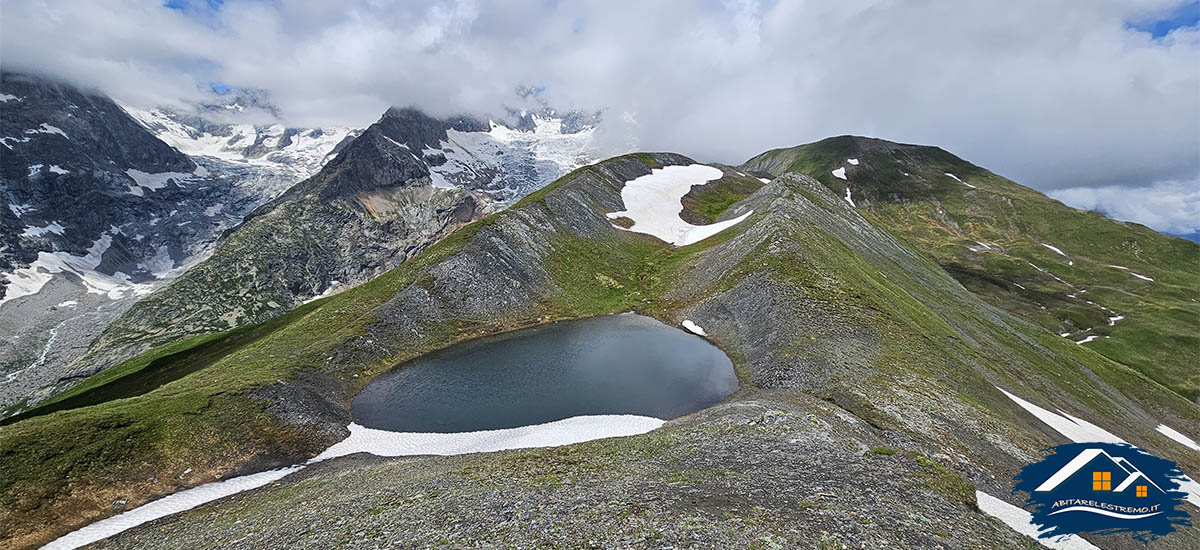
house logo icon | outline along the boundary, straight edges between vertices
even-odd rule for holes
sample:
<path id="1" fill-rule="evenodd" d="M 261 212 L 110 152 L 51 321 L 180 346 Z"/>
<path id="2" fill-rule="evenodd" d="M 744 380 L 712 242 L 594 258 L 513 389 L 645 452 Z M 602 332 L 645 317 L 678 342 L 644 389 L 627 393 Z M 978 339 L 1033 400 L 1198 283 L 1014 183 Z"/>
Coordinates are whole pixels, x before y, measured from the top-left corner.
<path id="1" fill-rule="evenodd" d="M 1179 489 L 1179 482 L 1183 475 L 1174 463 L 1157 457 L 1130 445 L 1105 443 L 1076 443 L 1056 447 L 1041 461 L 1025 467 L 1017 477 L 1014 492 L 1027 492 L 1027 507 L 1032 507 L 1033 522 L 1039 525 L 1039 537 L 1046 538 L 1088 532 L 1103 534 L 1127 533 L 1143 543 L 1165 535 L 1182 525 L 1190 525 L 1189 514 L 1176 506 L 1183 504 L 1186 493 Z"/>

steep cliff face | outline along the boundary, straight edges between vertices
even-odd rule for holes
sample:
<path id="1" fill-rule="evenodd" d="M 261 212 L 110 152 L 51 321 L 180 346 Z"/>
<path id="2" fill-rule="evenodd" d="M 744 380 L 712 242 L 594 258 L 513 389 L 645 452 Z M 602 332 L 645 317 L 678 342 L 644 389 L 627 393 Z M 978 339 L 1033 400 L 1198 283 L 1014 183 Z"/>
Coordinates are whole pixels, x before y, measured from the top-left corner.
<path id="1" fill-rule="evenodd" d="M 0 93 L 5 94 L 0 119 L 4 155 L 0 155 L 0 170 L 6 207 L 0 212 L 5 248 L 0 257 L 0 271 L 7 272 L 36 261 L 38 252 L 61 250 L 81 257 L 114 224 L 119 225 L 136 215 L 146 198 L 130 191 L 137 186 L 135 174 L 179 173 L 180 177 L 194 173 L 198 167 L 185 155 L 153 137 L 111 100 L 51 81 L 7 72 L 0 74 Z M 7 289 L 12 282 L 10 277 L 0 279 L 0 289 Z M 5 301 L 15 298 L 14 292 L 5 292 Z"/>
<path id="2" fill-rule="evenodd" d="M 220 232 L 263 201 L 243 168 L 193 160 L 154 137 L 109 98 L 41 77 L 5 72 L 0 77 L 0 207 L 0 335 L 0 410 L 36 398 L 39 389 L 68 374 L 63 367 L 81 354 L 111 319 L 204 252 Z"/>
<path id="3" fill-rule="evenodd" d="M 675 324 L 689 318 L 733 358 L 743 389 L 724 403 L 642 436 L 558 449 L 452 458 L 430 457 L 392 461 L 341 459 L 284 484 L 115 538 L 113 545 L 210 544 L 236 532 L 248 546 L 268 541 L 315 545 L 365 529 L 406 540 L 509 541 L 528 536 L 546 544 L 577 546 L 595 538 L 637 541 L 647 531 L 683 545 L 698 528 L 727 545 L 855 540 L 885 546 L 1021 545 L 1015 533 L 979 511 L 976 490 L 1007 500 L 1013 474 L 1045 447 L 1068 440 L 1004 393 L 1074 416 L 1179 464 L 1188 474 L 1200 473 L 1200 456 L 1155 428 L 1200 424 L 1200 408 L 1145 376 L 987 303 L 825 185 L 802 174 L 787 174 L 763 183 L 744 170 L 714 166 L 721 176 L 691 191 L 682 218 L 742 221 L 698 243 L 680 247 L 614 225 L 608 214 L 630 210 L 622 191 L 627 183 L 665 166 L 693 163 L 676 154 L 623 156 L 577 170 L 505 210 L 468 225 L 372 281 L 258 324 L 210 337 L 181 341 L 111 369 L 0 429 L 0 466 L 15 473 L 1 484 L 10 536 L 33 543 L 89 518 L 112 514 L 111 496 L 133 504 L 217 477 L 301 461 L 344 437 L 350 397 L 373 377 L 415 356 L 463 339 L 542 322 L 633 310 Z M 501 501 L 538 530 L 491 525 L 456 530 L 453 518 L 495 510 Z M 445 513 L 417 519 L 395 504 L 415 495 Z M 596 521 L 580 521 L 579 497 L 617 496 L 598 505 Z M 78 449 L 120 449 L 120 461 L 96 463 L 81 459 Z M 309 539 L 297 527 L 313 519 L 312 507 L 335 526 Z M 1191 528 L 1164 540 L 1165 547 L 1188 548 L 1200 541 L 1200 532 Z M 176 482 L 185 465 L 200 475 Z M 387 476 L 392 491 L 380 491 L 376 476 Z M 1121 546 L 1115 537 L 1098 537 L 1097 544 Z"/>
<path id="4" fill-rule="evenodd" d="M 123 107 L 103 95 L 32 75 L 3 72 L 0 81 L 0 261 L 0 410 L 16 410 L 46 397 L 59 384 L 71 382 L 80 372 L 70 366 L 118 314 L 208 255 L 220 233 L 240 223 L 244 216 L 318 169 L 320 160 L 337 145 L 332 136 L 314 137 L 314 132 L 271 138 L 268 127 L 256 139 L 263 155 L 217 154 L 197 144 L 235 126 L 212 123 L 196 114 L 185 120 L 201 129 L 167 118 L 146 121 L 146 111 Z M 156 137 L 170 138 L 198 155 L 189 157 Z M 215 138 L 224 143 L 235 137 Z"/>
<path id="5" fill-rule="evenodd" d="M 445 128 L 454 124 L 433 119 L 413 110 L 392 109 L 345 147 L 318 174 L 298 183 L 278 198 L 247 215 L 245 222 L 222 239 L 212 255 L 163 289 L 147 297 L 114 322 L 80 363 L 82 368 L 95 369 L 170 340 L 201 333 L 222 331 L 274 317 L 309 299 L 364 282 L 397 265 L 456 228 L 481 216 L 488 208 L 489 198 L 463 189 L 433 187 L 428 164 L 415 153 L 445 137 Z"/>

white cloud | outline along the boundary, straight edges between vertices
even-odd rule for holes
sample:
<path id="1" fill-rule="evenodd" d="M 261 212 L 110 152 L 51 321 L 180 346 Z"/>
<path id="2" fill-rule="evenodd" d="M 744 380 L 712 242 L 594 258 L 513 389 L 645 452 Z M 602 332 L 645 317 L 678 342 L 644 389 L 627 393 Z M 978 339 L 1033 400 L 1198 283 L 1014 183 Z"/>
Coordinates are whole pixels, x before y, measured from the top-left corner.
<path id="1" fill-rule="evenodd" d="M 64 1 L 6 1 L 0 40 L 6 66 L 58 74 L 138 104 L 195 100 L 209 81 L 269 90 L 292 123 L 362 125 L 375 119 L 388 104 L 416 105 L 436 114 L 498 112 L 521 83 L 546 87 L 546 96 L 559 107 L 607 108 L 609 129 L 634 132 L 642 149 L 678 151 L 702 159 L 737 163 L 763 150 L 849 133 L 937 145 L 1016 180 L 1043 190 L 1196 180 L 1200 172 L 1200 63 L 1200 31 L 1182 28 L 1159 40 L 1128 28 L 1127 22 L 1153 20 L 1171 12 L 1178 1 L 1052 0 L 899 2 L 895 0 L 672 2 L 618 2 L 607 0 L 559 2 L 387 1 L 382 0 L 269 2 L 231 0 L 208 17 L 163 8 L 158 0 Z"/>
<path id="2" fill-rule="evenodd" d="M 1137 222 L 1161 232 L 1184 235 L 1200 231 L 1200 179 L 1186 181 L 1167 181 L 1145 186 L 1132 186 L 1076 187 L 1049 192 L 1051 197 L 1075 207 L 1099 211 L 1114 219 Z"/>

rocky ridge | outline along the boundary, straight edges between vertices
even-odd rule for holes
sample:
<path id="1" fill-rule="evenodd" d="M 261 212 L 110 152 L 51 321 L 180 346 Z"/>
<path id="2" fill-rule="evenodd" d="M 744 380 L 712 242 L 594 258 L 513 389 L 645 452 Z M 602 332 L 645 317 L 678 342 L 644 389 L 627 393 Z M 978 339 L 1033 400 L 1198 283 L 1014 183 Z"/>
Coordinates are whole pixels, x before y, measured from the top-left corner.
<path id="1" fill-rule="evenodd" d="M 70 381 L 80 373 L 69 368 L 115 316 L 210 253 L 215 240 L 225 230 L 238 224 L 242 217 L 291 185 L 302 166 L 287 169 L 206 156 L 190 157 L 153 136 L 127 110 L 103 95 L 37 76 L 7 72 L 0 75 L 0 134 L 4 134 L 0 158 L 0 202 L 7 206 L 0 211 L 0 330 L 6 336 L 0 340 L 0 410 L 15 410 L 48 396 L 47 386 Z"/>
<path id="2" fill-rule="evenodd" d="M 746 162 L 741 169 L 766 175 L 796 171 L 812 176 L 872 221 L 930 257 L 968 289 L 993 304 L 1064 338 L 1136 369 L 1193 401 L 1200 401 L 1200 335 L 1193 329 L 1200 320 L 1200 272 L 1200 244 L 1156 232 L 1138 224 L 1114 221 L 1098 213 L 1074 209 L 935 147 L 900 144 L 872 138 L 841 136 L 802 146 L 768 151 Z"/>
<path id="3" fill-rule="evenodd" d="M 999 388 L 1094 423 L 1195 473 L 1200 472 L 1200 456 L 1155 431 L 1154 425 L 1193 426 L 1200 422 L 1198 407 L 1145 376 L 978 299 L 932 261 L 865 218 L 840 195 L 806 176 L 788 173 L 765 184 L 729 166 L 690 209 L 717 211 L 723 220 L 754 210 L 750 219 L 695 245 L 678 248 L 612 226 L 605 213 L 621 211 L 620 186 L 658 166 L 693 162 L 676 154 L 629 155 L 578 170 L 507 209 L 461 229 L 380 278 L 267 321 L 201 342 L 181 343 L 119 366 L 62 396 L 59 414 L 33 414 L 0 429 L 0 456 L 15 474 L 2 489 L 7 508 L 19 510 L 6 537 L 33 542 L 52 535 L 39 525 L 67 525 L 113 513 L 109 501 L 119 496 L 129 505 L 210 479 L 300 461 L 343 437 L 350 397 L 373 376 L 420 353 L 469 337 L 551 320 L 634 310 L 673 324 L 691 318 L 733 358 L 744 388 L 720 406 L 677 420 L 650 434 L 562 448 L 448 458 L 338 459 L 295 478 L 118 535 L 106 545 L 220 544 L 237 546 L 346 544 L 368 548 L 404 541 L 420 545 L 518 542 L 649 547 L 712 540 L 768 546 L 862 543 L 925 547 L 1020 546 L 1027 543 L 976 508 L 975 489 L 1007 500 L 1015 470 L 1063 438 L 1006 397 Z M 20 468 L 36 452 L 51 452 L 65 439 L 72 448 L 121 449 L 123 460 L 100 469 L 59 452 L 39 469 Z M 579 497 L 616 494 L 588 521 L 580 521 Z M 1195 527 L 1162 540 L 1163 547 L 1187 548 L 1200 542 Z M 142 483 L 149 473 L 162 480 L 187 466 L 196 477 L 157 485 Z M 152 371 L 162 377 L 180 368 L 154 388 L 124 384 Z M 68 487 L 54 478 L 64 467 L 87 484 Z M 1134 548 L 1130 539 L 1095 537 L 1102 547 Z M 462 518 L 495 513 L 505 521 L 480 525 Z M 72 407 L 70 399 L 105 396 L 93 406 Z M 120 433 L 92 430 L 98 422 L 122 425 Z M 417 504 L 446 514 L 414 516 Z"/>
<path id="4" fill-rule="evenodd" d="M 182 337 L 228 329 L 269 319 L 309 300 L 357 285 L 393 268 L 457 228 L 511 202 L 588 159 L 591 127 L 579 127 L 563 132 L 561 119 L 533 118 L 533 130 L 525 132 L 464 116 L 439 121 L 412 108 L 393 108 L 344 147 L 314 176 L 301 182 L 270 203 L 251 213 L 244 224 L 224 237 L 214 254 L 169 286 L 145 298 L 111 325 L 77 366 L 91 373 L 151 347 Z"/>

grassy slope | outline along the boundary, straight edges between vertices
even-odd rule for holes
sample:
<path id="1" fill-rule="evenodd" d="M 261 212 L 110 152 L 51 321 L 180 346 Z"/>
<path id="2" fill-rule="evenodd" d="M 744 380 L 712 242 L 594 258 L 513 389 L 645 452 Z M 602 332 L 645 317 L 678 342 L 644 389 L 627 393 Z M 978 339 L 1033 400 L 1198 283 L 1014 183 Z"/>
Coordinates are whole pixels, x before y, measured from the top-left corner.
<path id="1" fill-rule="evenodd" d="M 128 485 L 128 480 L 146 479 L 160 472 L 180 472 L 201 464 L 193 478 L 220 477 L 258 460 L 277 465 L 290 461 L 279 457 L 306 453 L 300 435 L 271 421 L 262 404 L 248 397 L 254 389 L 306 367 L 315 367 L 328 352 L 372 321 L 371 309 L 414 281 L 422 268 L 456 251 L 486 220 L 447 237 L 418 258 L 378 279 L 327 299 L 313 302 L 267 322 L 216 335 L 203 336 L 164 346 L 106 370 L 57 399 L 25 414 L 33 417 L 0 429 L 0 510 L 0 537 L 47 521 L 45 514 L 72 514 L 73 510 L 46 510 L 47 502 L 70 494 L 66 500 L 81 500 L 80 519 L 89 520 L 99 513 L 93 503 L 141 492 L 142 499 L 130 498 L 130 506 L 174 490 L 173 486 Z M 192 372 L 140 395 L 44 415 L 39 414 L 90 392 L 106 393 L 125 379 L 133 379 L 157 358 L 165 358 L 168 367 Z M 203 366 L 183 366 L 205 345 L 220 352 L 202 354 Z M 429 350 L 447 342 L 428 342 Z"/>
<path id="2" fill-rule="evenodd" d="M 1066 333 L 1073 342 L 1094 334 L 1101 337 L 1085 345 L 1118 362 L 1133 367 L 1192 400 L 1200 399 L 1200 338 L 1199 327 L 1200 246 L 1185 240 L 1166 236 L 1139 225 L 1113 221 L 1097 213 L 1076 210 L 933 147 L 905 146 L 845 136 L 797 147 L 770 151 L 748 161 L 743 168 L 779 174 L 794 170 L 811 175 L 840 196 L 849 185 L 861 213 L 937 261 L 962 284 L 991 303 L 1016 314 L 1056 334 Z M 1111 265 L 1119 265 L 1156 280 L 1147 282 Z M 833 177 L 831 170 L 845 166 L 849 182 Z M 1055 245 L 1069 256 L 1061 256 L 1040 243 Z M 946 171 L 978 188 L 971 188 L 945 175 Z M 1110 326 L 1108 318 L 1119 314 L 1126 317 Z M 858 167 L 844 161 L 848 158 L 859 158 Z M 976 252 L 979 241 L 992 246 Z"/>
<path id="3" fill-rule="evenodd" d="M 321 369 L 326 356 L 374 322 L 376 307 L 413 283 L 420 285 L 428 267 L 456 253 L 483 228 L 525 207 L 536 207 L 549 195 L 595 169 L 586 166 L 523 200 L 512 209 L 466 227 L 390 273 L 344 293 L 311 303 L 270 322 L 223 334 L 174 344 L 123 364 L 104 377 L 91 380 L 58 403 L 109 387 L 156 364 L 165 370 L 175 366 L 188 374 L 138 395 L 30 418 L 0 429 L 0 514 L 1 536 L 46 536 L 40 525 L 74 526 L 107 512 L 110 500 L 131 495 L 130 506 L 173 489 L 136 481 L 161 473 L 174 474 L 193 467 L 208 478 L 289 462 L 312 451 L 305 435 L 276 422 L 249 395 L 254 389 L 306 368 Z M 1181 400 L 1156 399 L 1157 385 L 1134 372 L 1056 337 L 1035 330 L 1023 335 L 981 318 L 951 295 L 925 289 L 918 279 L 944 277 L 936 265 L 926 260 L 904 267 L 886 259 L 868 258 L 845 243 L 847 238 L 810 227 L 779 225 L 772 234 L 800 245 L 786 253 L 764 241 L 698 296 L 681 296 L 675 289 L 698 273 L 706 260 L 722 256 L 765 215 L 759 212 L 751 220 L 698 244 L 674 249 L 643 235 L 617 231 L 598 238 L 558 236 L 543 263 L 562 292 L 539 306 L 549 320 L 634 310 L 670 321 L 673 313 L 731 288 L 754 273 L 767 273 L 789 289 L 817 300 L 843 323 L 881 334 L 882 351 L 869 355 L 872 376 L 838 381 L 841 390 L 866 392 L 883 405 L 894 391 L 949 393 L 990 416 L 999 410 L 1017 414 L 1012 404 L 1000 399 L 969 365 L 982 363 L 1014 386 L 1040 376 L 1069 381 L 1061 387 L 1077 399 L 1094 401 L 1101 381 L 1079 375 L 1080 364 L 1139 403 L 1159 402 L 1165 414 L 1195 419 L 1195 410 Z M 425 342 L 377 364 L 361 364 L 331 373 L 351 392 L 394 363 L 487 330 L 510 328 L 457 325 L 433 332 Z M 904 429 L 904 418 L 863 400 L 837 403 L 880 426 Z M 744 385 L 754 384 L 744 349 L 735 342 L 720 343 L 730 351 Z M 788 353 L 798 360 L 812 344 L 798 332 Z M 830 213 L 828 199 L 800 191 Z M 974 346 L 964 339 L 963 326 L 974 339 L 992 343 Z M 1030 346 L 1022 337 L 1041 339 L 1042 351 Z M 202 368 L 183 367 L 193 361 L 203 361 Z M 909 431 L 916 438 L 941 437 Z M 709 196 L 728 197 L 726 189 Z M 959 451 L 973 452 L 959 441 Z"/>
<path id="4" fill-rule="evenodd" d="M 403 265 L 370 282 L 328 298 L 312 302 L 272 320 L 223 333 L 200 336 L 163 346 L 110 368 L 0 428 L 0 471 L 0 539 L 43 523 L 92 521 L 110 500 L 136 493 L 129 506 L 175 490 L 175 484 L 166 487 L 128 482 L 195 467 L 196 473 L 180 486 L 246 469 L 288 463 L 309 452 L 301 435 L 270 421 L 263 404 L 248 397 L 255 389 L 306 368 L 321 369 L 322 359 L 374 321 L 373 309 L 420 279 L 426 268 L 455 253 L 481 229 L 516 210 L 540 202 L 548 194 L 593 169 L 585 166 L 525 198 L 511 209 L 462 228 Z M 656 254 L 670 254 L 667 245 L 645 236 L 627 233 L 628 238 L 606 243 L 585 243 L 568 239 L 555 243 L 556 254 L 546 260 L 564 294 L 544 305 L 547 319 L 580 317 L 630 310 L 639 300 L 643 277 L 653 279 L 641 262 Z M 353 392 L 390 365 L 477 334 L 480 327 L 462 325 L 435 332 L 428 341 L 380 364 L 364 364 L 338 373 L 341 383 Z M 651 168 L 659 165 L 649 156 L 634 156 Z M 60 508 L 50 509 L 46 503 L 58 499 Z M 157 374 L 155 382 L 145 380 L 150 372 Z M 492 331 L 512 327 L 486 327 Z"/>

